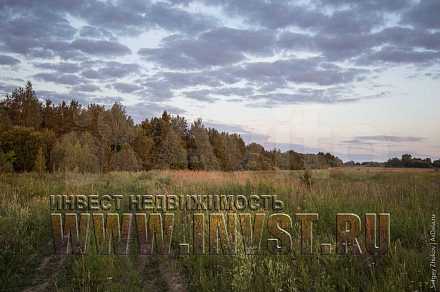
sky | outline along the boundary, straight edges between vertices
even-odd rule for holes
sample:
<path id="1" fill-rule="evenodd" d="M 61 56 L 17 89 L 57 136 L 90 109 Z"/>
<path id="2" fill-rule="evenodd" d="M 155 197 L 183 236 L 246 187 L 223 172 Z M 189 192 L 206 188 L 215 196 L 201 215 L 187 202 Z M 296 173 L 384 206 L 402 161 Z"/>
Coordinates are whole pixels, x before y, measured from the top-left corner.
<path id="1" fill-rule="evenodd" d="M 222 130 L 238 133 L 248 142 L 258 142 L 266 147 L 310 153 L 321 151 L 334 153 L 346 161 L 381 161 L 406 153 L 421 157 L 440 158 L 440 2 L 436 0 L 413 1 L 409 0 L 315 0 L 307 1 L 255 0 L 172 0 L 166 1 L 134 0 L 130 1 L 76 0 L 0 0 L 0 96 L 30 80 L 39 98 L 56 101 L 76 99 L 85 105 L 92 102 L 107 105 L 120 101 L 136 122 L 159 114 L 164 110 L 193 119 L 202 118 L 206 125 Z"/>

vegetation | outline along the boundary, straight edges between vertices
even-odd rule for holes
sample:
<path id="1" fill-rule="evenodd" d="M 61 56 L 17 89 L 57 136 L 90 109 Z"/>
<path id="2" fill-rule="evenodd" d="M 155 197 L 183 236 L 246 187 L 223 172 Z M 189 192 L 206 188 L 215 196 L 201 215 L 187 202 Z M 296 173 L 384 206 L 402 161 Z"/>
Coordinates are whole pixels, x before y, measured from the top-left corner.
<path id="1" fill-rule="evenodd" d="M 238 134 L 232 134 L 205 127 L 200 119 L 189 125 L 186 119 L 180 116 L 172 116 L 165 112 L 159 117 L 147 118 L 136 125 L 120 103 L 115 103 L 109 108 L 94 104 L 84 107 L 75 101 L 55 105 L 49 99 L 42 104 L 32 89 L 32 85 L 29 81 L 25 88 L 17 88 L 0 103 L 0 171 L 13 171 L 18 172 L 31 171 L 38 167 L 39 172 L 48 171 L 105 172 L 119 170 L 181 169 L 204 170 L 256 170 L 322 168 L 342 165 L 342 161 L 329 153 L 301 154 L 291 151 L 283 153 L 275 149 L 270 151 L 255 143 L 247 145 Z"/>
<path id="2" fill-rule="evenodd" d="M 440 159 L 433 161 L 429 158 L 425 158 L 425 159 L 413 157 L 409 154 L 403 154 L 400 159 L 396 157 L 390 159 L 386 162 L 376 162 L 372 161 L 359 163 L 360 162 L 349 161 L 345 162 L 343 166 L 358 166 L 377 167 L 381 167 L 404 168 L 440 168 Z"/>
<path id="3" fill-rule="evenodd" d="M 301 154 L 293 151 L 267 150 L 256 142 L 246 145 L 240 136 L 205 127 L 200 119 L 190 124 L 184 117 L 164 114 L 135 124 L 118 102 L 109 108 L 94 104 L 84 107 L 75 101 L 56 105 L 48 101 L 40 103 L 29 82 L 25 88 L 18 88 L 0 103 L 0 291 L 186 291 L 389 291 L 422 290 L 428 287 L 431 273 L 429 263 L 430 249 L 428 244 L 432 215 L 440 208 L 440 173 L 429 169 L 399 169 L 380 167 L 341 167 L 341 160 L 329 153 Z M 49 223 L 48 197 L 62 194 L 119 194 L 123 195 L 164 194 L 181 194 L 278 195 L 286 204 L 285 212 L 292 215 L 299 212 L 318 212 L 320 217 L 315 229 L 315 250 L 319 250 L 319 242 L 335 242 L 335 216 L 339 211 L 359 214 L 391 212 L 391 248 L 385 257 L 362 256 L 354 257 L 327 255 L 300 256 L 297 248 L 289 255 L 245 255 L 241 250 L 237 256 L 157 256 L 141 257 L 136 254 L 125 256 L 98 256 L 92 253 L 82 256 L 62 257 L 54 255 Z M 405 155 L 375 166 L 404 167 L 440 167 L 440 161 L 424 160 Z M 190 234 L 190 212 L 179 211 L 175 229 L 176 238 Z M 298 234 L 298 222 L 294 221 L 290 231 L 293 235 Z"/>
<path id="4" fill-rule="evenodd" d="M 425 168 L 440 167 L 440 159 L 433 162 L 432 162 L 430 158 L 423 159 L 419 158 L 412 157 L 410 154 L 405 154 L 403 155 L 402 155 L 401 159 L 395 158 L 389 159 L 385 164 L 386 167 L 396 167 L 417 168 Z"/>
<path id="5" fill-rule="evenodd" d="M 429 170 L 399 170 L 383 168 L 338 168 L 327 170 L 309 170 L 307 175 L 302 171 L 223 172 L 211 171 L 175 171 L 171 170 L 128 172 L 113 172 L 98 174 L 83 174 L 70 172 L 38 174 L 34 173 L 0 175 L 0 271 L 0 291 L 22 291 L 30 287 L 35 291 L 178 291 L 178 287 L 192 291 L 423 291 L 428 288 L 431 272 L 429 265 L 431 214 L 436 214 L 440 207 L 440 173 Z M 314 226 L 315 245 L 324 242 L 335 243 L 335 213 L 346 212 L 359 214 L 363 221 L 363 214 L 370 212 L 391 212 L 391 246 L 388 254 L 382 257 L 325 255 L 301 256 L 296 248 L 291 255 L 246 255 L 241 252 L 235 256 L 155 256 L 141 257 L 134 254 L 127 256 L 98 256 L 94 255 L 62 257 L 54 256 L 49 223 L 48 196 L 54 194 L 96 194 L 101 195 L 110 193 L 127 195 L 136 194 L 189 194 L 278 195 L 286 204 L 285 212 L 292 215 L 298 212 L 319 212 L 319 219 Z M 191 214 L 178 213 L 175 229 L 176 240 L 188 232 L 189 224 L 184 223 Z M 291 232 L 296 239 L 298 232 L 298 222 L 294 220 Z M 314 178 L 311 185 L 303 178 Z"/>

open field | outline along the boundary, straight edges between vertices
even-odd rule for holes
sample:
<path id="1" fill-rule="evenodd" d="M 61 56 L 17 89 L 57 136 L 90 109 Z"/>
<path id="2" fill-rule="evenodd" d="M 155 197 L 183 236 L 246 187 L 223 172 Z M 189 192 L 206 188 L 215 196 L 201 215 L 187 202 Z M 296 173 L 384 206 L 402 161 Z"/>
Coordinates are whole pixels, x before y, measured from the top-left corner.
<path id="1" fill-rule="evenodd" d="M 214 172 L 173 171 L 119 172 L 100 174 L 57 173 L 40 176 L 34 173 L 0 175 L 0 291 L 244 291 L 412 291 L 430 280 L 431 272 L 429 264 L 430 249 L 428 244 L 432 213 L 439 215 L 440 205 L 440 172 L 431 170 L 372 168 L 335 168 L 327 170 L 312 170 L 312 185 L 304 184 L 303 171 Z M 235 256 L 163 256 L 138 257 L 134 254 L 129 256 L 98 256 L 94 255 L 61 257 L 53 255 L 50 227 L 48 200 L 49 195 L 68 194 L 106 194 L 110 193 L 127 195 L 153 193 L 185 194 L 278 195 L 286 204 L 285 212 L 293 215 L 298 212 L 316 212 L 320 214 L 315 230 L 317 239 L 335 243 L 335 215 L 339 212 L 348 212 L 360 215 L 370 212 L 389 212 L 391 216 L 391 246 L 388 255 L 383 257 L 323 255 L 303 256 L 296 252 L 283 256 L 265 255 L 251 256 L 240 253 Z M 186 224 L 176 224 L 174 233 L 186 234 Z M 293 230 L 298 230 L 298 223 L 293 220 Z"/>

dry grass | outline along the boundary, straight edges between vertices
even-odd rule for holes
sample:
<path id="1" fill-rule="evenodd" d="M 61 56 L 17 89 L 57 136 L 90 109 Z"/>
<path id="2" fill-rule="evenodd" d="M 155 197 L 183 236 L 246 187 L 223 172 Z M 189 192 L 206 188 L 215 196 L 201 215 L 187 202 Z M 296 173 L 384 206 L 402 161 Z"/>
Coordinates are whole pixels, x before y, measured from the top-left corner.
<path id="1" fill-rule="evenodd" d="M 137 257 L 100 257 L 68 258 L 60 271 L 46 271 L 47 275 L 35 273 L 49 255 L 47 245 L 51 241 L 49 222 L 48 198 L 49 194 L 106 194 L 182 193 L 195 192 L 203 194 L 225 193 L 230 194 L 248 194 L 252 193 L 278 195 L 286 204 L 285 212 L 291 214 L 301 211 L 320 213 L 319 222 L 316 226 L 316 240 L 334 241 L 335 217 L 336 212 L 353 212 L 361 215 L 367 212 L 391 212 L 391 253 L 383 258 L 359 258 L 330 256 L 298 257 L 294 255 L 249 257 L 242 254 L 235 257 L 182 257 L 174 265 L 180 278 L 190 291 L 401 291 L 408 290 L 408 283 L 427 281 L 430 271 L 427 259 L 429 252 L 427 242 L 431 216 L 440 210 L 440 172 L 423 169 L 405 169 L 353 167 L 318 170 L 312 170 L 311 185 L 305 185 L 302 179 L 303 171 L 211 172 L 175 171 L 119 172 L 103 174 L 50 174 L 41 177 L 34 174 L 0 175 L 0 290 L 19 291 L 34 285 L 47 287 L 44 279 L 52 281 L 48 290 L 73 291 L 143 291 L 147 282 L 152 290 L 165 290 L 167 279 L 160 277 L 161 262 L 168 258 L 157 258 L 142 262 Z M 176 235 L 187 232 L 186 225 L 176 225 Z M 299 228 L 295 221 L 293 229 Z M 374 268 L 369 264 L 375 262 Z"/>

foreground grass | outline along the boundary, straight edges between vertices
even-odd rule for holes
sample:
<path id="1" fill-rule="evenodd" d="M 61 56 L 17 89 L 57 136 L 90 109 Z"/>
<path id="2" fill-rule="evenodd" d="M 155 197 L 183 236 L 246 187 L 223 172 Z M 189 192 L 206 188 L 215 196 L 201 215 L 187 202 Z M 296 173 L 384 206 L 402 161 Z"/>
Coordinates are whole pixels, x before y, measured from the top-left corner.
<path id="1" fill-rule="evenodd" d="M 142 291 L 179 290 L 184 286 L 191 291 L 407 291 L 424 288 L 419 284 L 430 280 L 429 253 L 428 241 L 432 214 L 437 214 L 440 206 L 440 172 L 427 171 L 365 168 L 344 168 L 312 171 L 312 186 L 303 184 L 301 171 L 241 172 L 220 172 L 158 171 L 129 173 L 125 172 L 102 174 L 48 174 L 41 177 L 35 174 L 9 175 L 0 175 L 0 291 L 20 291 L 33 286 L 35 290 L 74 291 Z M 93 256 L 59 258 L 53 255 L 49 222 L 48 196 L 52 194 L 106 194 L 110 193 L 127 195 L 151 193 L 193 194 L 243 194 L 278 195 L 287 204 L 285 213 L 318 212 L 320 217 L 315 229 L 316 241 L 335 242 L 335 215 L 339 212 L 348 212 L 362 215 L 368 212 L 391 212 L 391 248 L 388 256 L 377 258 L 364 256 L 350 257 L 331 255 L 298 256 L 296 252 L 283 256 L 247 256 L 242 253 L 236 256 L 210 256 L 154 257 L 147 259 L 135 256 Z M 187 225 L 177 224 L 175 234 L 188 234 Z M 294 222 L 294 230 L 298 229 L 297 222 Z"/>

